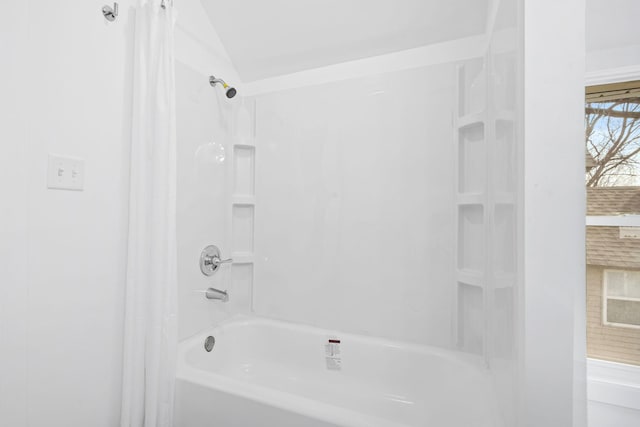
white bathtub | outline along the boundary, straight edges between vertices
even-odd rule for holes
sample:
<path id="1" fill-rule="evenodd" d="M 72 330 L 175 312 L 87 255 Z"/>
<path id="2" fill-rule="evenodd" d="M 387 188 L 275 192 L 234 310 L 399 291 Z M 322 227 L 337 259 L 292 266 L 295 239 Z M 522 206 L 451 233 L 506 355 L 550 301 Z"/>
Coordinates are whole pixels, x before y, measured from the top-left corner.
<path id="1" fill-rule="evenodd" d="M 221 325 L 181 343 L 179 349 L 176 394 L 176 427 L 327 427 L 331 426 L 366 427 L 386 426 L 391 427 L 495 427 L 501 425 L 496 415 L 488 373 L 475 358 L 458 353 L 386 340 L 336 332 L 256 317 L 242 317 Z M 335 371 L 338 356 L 333 356 L 329 362 L 334 369 L 327 369 L 327 346 L 328 339 L 339 340 L 341 368 Z M 204 341 L 208 335 L 215 336 L 216 344 L 211 352 L 205 352 Z"/>

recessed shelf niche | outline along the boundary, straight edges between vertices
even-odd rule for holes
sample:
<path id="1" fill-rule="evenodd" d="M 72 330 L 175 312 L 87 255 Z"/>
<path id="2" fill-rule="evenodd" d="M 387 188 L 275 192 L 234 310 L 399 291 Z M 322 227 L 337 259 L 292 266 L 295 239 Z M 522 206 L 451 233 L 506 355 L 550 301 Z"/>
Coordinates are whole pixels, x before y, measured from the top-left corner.
<path id="1" fill-rule="evenodd" d="M 484 237 L 484 208 L 480 205 L 464 205 L 459 206 L 458 221 L 458 268 L 463 270 L 480 271 L 484 271 L 483 258 L 485 244 Z"/>
<path id="2" fill-rule="evenodd" d="M 460 129 L 459 134 L 458 165 L 459 177 L 458 181 L 459 185 L 458 191 L 461 193 L 480 193 L 484 191 L 485 183 L 486 157 L 485 152 L 484 131 L 484 127 L 483 123 L 475 123 Z"/>
<path id="3" fill-rule="evenodd" d="M 253 196 L 255 193 L 254 165 L 255 159 L 255 151 L 254 147 L 248 146 L 236 146 L 234 148 L 234 189 L 233 194 L 236 196 Z"/>
<path id="4" fill-rule="evenodd" d="M 254 229 L 254 206 L 250 205 L 234 205 L 232 215 L 232 249 L 234 253 L 252 254 L 254 246 Z"/>
<path id="5" fill-rule="evenodd" d="M 458 329 L 457 333 L 458 339 L 458 346 L 461 350 L 477 354 L 482 354 L 484 347 L 484 332 L 485 328 L 484 317 L 484 298 L 482 288 L 477 287 L 458 282 Z"/>

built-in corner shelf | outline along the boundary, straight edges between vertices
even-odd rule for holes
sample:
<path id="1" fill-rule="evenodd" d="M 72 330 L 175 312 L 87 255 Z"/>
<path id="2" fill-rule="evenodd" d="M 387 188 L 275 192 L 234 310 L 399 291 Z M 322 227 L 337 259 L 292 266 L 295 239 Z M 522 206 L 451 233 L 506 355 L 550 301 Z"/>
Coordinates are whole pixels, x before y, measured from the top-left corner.
<path id="1" fill-rule="evenodd" d="M 486 112 L 477 112 L 458 117 L 456 123 L 457 128 L 460 129 L 476 125 L 483 125 L 486 120 Z"/>
<path id="2" fill-rule="evenodd" d="M 239 141 L 233 142 L 233 146 L 236 147 L 243 148 L 254 149 L 256 145 L 255 144 L 254 142 L 249 140 L 244 140 L 246 141 Z"/>
<path id="3" fill-rule="evenodd" d="M 516 235 L 517 193 L 515 189 L 517 164 L 516 131 L 516 113 L 506 109 L 509 105 L 500 78 L 500 71 L 490 57 L 480 57 L 468 60 L 457 67 L 455 110 L 453 121 L 456 196 L 455 201 L 456 228 L 455 295 L 455 312 L 453 317 L 455 341 L 461 350 L 484 356 L 486 363 L 490 362 L 488 351 L 492 344 L 492 318 L 495 319 L 496 298 L 507 298 L 515 283 L 517 262 L 514 252 Z"/>
<path id="4" fill-rule="evenodd" d="M 236 195 L 232 197 L 232 204 L 235 205 L 255 205 L 255 196 L 249 195 Z"/>
<path id="5" fill-rule="evenodd" d="M 494 276 L 494 280 L 493 289 L 499 289 L 512 288 L 515 286 L 515 282 L 516 278 L 515 274 L 509 273 L 498 273 Z"/>
<path id="6" fill-rule="evenodd" d="M 494 131 L 489 119 L 489 110 L 487 106 L 487 65 L 484 58 L 478 58 L 459 66 L 457 70 L 456 116 L 454 118 L 454 157 L 456 161 L 455 175 L 457 192 L 455 213 L 456 217 L 456 259 L 455 290 L 456 312 L 454 319 L 457 346 L 462 350 L 479 355 L 485 353 L 486 343 L 486 332 L 484 326 L 486 315 L 487 264 L 486 260 L 489 207 L 489 173 L 487 169 L 488 157 L 487 136 Z"/>
<path id="7" fill-rule="evenodd" d="M 236 302 L 236 307 L 242 312 L 251 312 L 253 308 L 253 299 L 255 248 L 256 182 L 255 177 L 256 170 L 255 103 L 254 98 L 244 98 L 234 111 L 232 148 L 230 173 L 232 178 L 232 185 L 230 202 L 231 232 L 231 257 L 233 261 L 231 272 L 231 300 Z"/>
<path id="8" fill-rule="evenodd" d="M 482 272 L 474 270 L 468 269 L 458 269 L 457 274 L 457 282 L 462 283 L 472 286 L 480 287 L 480 288 L 484 287 L 484 276 Z"/>
<path id="9" fill-rule="evenodd" d="M 496 205 L 506 205 L 510 206 L 515 204 L 517 202 L 516 195 L 512 192 L 496 192 L 494 199 Z"/>
<path id="10" fill-rule="evenodd" d="M 484 203 L 484 199 L 485 195 L 480 193 L 457 193 L 457 203 L 459 206 L 470 205 L 481 205 Z"/>
<path id="11" fill-rule="evenodd" d="M 253 264 L 254 262 L 254 254 L 251 252 L 233 252 L 231 257 L 232 257 L 234 265 L 235 264 Z"/>
<path id="12" fill-rule="evenodd" d="M 514 112 L 512 111 L 500 110 L 496 112 L 495 113 L 495 120 L 498 121 L 507 122 L 511 122 L 511 123 L 515 122 L 516 116 Z"/>

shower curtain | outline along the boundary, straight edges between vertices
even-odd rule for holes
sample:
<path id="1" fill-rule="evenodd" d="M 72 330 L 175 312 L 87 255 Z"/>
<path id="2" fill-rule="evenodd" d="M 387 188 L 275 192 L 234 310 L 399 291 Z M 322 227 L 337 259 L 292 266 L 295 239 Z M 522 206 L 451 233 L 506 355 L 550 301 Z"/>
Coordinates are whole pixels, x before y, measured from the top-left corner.
<path id="1" fill-rule="evenodd" d="M 173 40 L 174 23 L 172 2 L 168 0 L 140 0 L 136 8 L 133 89 L 132 143 L 131 150 L 129 224 L 125 314 L 125 328 L 121 427 L 170 427 L 172 423 L 177 334 L 176 207 L 176 168 L 175 91 Z"/>

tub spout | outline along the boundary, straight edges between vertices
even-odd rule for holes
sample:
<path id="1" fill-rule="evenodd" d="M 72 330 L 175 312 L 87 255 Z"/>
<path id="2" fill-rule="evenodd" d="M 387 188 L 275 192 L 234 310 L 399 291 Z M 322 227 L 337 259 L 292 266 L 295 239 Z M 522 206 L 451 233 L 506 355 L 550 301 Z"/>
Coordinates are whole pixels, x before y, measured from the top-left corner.
<path id="1" fill-rule="evenodd" d="M 227 291 L 225 291 L 219 290 L 211 287 L 207 289 L 205 294 L 207 299 L 217 300 L 221 300 L 222 302 L 226 302 L 230 299 L 229 298 Z"/>

